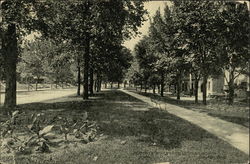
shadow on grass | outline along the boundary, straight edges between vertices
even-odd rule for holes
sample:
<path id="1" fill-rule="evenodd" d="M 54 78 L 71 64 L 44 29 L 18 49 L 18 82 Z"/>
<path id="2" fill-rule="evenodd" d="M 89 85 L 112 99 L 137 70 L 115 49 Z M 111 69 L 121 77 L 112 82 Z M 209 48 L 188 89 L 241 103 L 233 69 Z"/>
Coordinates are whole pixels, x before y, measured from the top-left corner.
<path id="1" fill-rule="evenodd" d="M 165 102 L 170 104 L 179 106 L 187 109 L 192 110 L 194 109 L 199 111 L 200 112 L 205 112 L 212 116 L 217 117 L 223 120 L 238 124 L 246 127 L 249 128 L 249 118 L 246 116 L 250 115 L 247 113 L 250 111 L 241 111 L 238 109 L 243 109 L 247 107 L 247 105 L 245 104 L 239 103 L 235 103 L 234 106 L 230 106 L 226 104 L 217 100 L 208 100 L 208 106 L 200 104 L 202 103 L 197 104 L 193 103 L 195 102 L 191 100 L 179 100 L 175 99 L 165 96 L 166 97 L 162 97 L 159 95 L 155 95 L 151 93 L 135 92 L 141 95 L 149 97 L 156 100 Z"/>
<path id="2" fill-rule="evenodd" d="M 235 123 L 241 125 L 245 126 L 245 127 L 249 128 L 249 118 L 238 117 L 234 116 L 223 116 L 220 114 L 209 113 L 210 116 L 218 117 L 229 122 Z"/>
<path id="3" fill-rule="evenodd" d="M 69 149 L 58 148 L 58 150 L 48 155 L 44 154 L 29 156 L 22 156 L 18 157 L 19 163 L 38 163 L 42 164 L 49 163 L 115 163 L 153 163 L 167 161 L 178 164 L 185 163 L 202 163 L 206 164 L 215 163 L 229 163 L 232 161 L 241 161 L 248 159 L 246 155 L 234 149 L 229 145 L 220 140 L 204 130 L 188 122 L 174 116 L 165 111 L 154 108 L 150 108 L 147 104 L 135 98 L 117 90 L 104 91 L 84 102 L 81 97 L 71 96 L 67 98 L 61 98 L 52 102 L 36 103 L 18 105 L 19 109 L 28 115 L 35 113 L 44 113 L 49 122 L 55 116 L 63 116 L 68 118 L 77 119 L 81 118 L 83 113 L 87 110 L 90 121 L 96 121 L 99 126 L 98 134 L 104 134 L 102 138 L 96 142 L 84 145 L 75 145 Z M 92 161 L 95 156 L 99 157 L 97 161 Z M 125 140 L 125 144 L 120 143 Z"/>
<path id="4" fill-rule="evenodd" d="M 44 103 L 34 103 L 19 105 L 21 111 L 30 115 L 34 113 L 44 113 L 47 119 L 48 123 L 56 116 L 62 116 L 74 119 L 80 119 L 87 110 L 90 121 L 96 121 L 100 127 L 99 132 L 109 136 L 108 138 L 112 140 L 112 138 L 120 138 L 128 136 L 133 136 L 137 138 L 139 142 L 144 142 L 150 144 L 154 144 L 167 149 L 171 149 L 181 147 L 182 142 L 187 140 L 194 141 L 201 141 L 207 138 L 216 138 L 204 130 L 190 123 L 170 114 L 167 112 L 154 108 L 150 108 L 143 102 L 126 94 L 115 90 L 110 91 L 104 91 L 95 95 L 101 98 L 97 99 L 92 99 L 84 101 L 73 96 L 69 97 L 69 101 L 64 102 Z"/>

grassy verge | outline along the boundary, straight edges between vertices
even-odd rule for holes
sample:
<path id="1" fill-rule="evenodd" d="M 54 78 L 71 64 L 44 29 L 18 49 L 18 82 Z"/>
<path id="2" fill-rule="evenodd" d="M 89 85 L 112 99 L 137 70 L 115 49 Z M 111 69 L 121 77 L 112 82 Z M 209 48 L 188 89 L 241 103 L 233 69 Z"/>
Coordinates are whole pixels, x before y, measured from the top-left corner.
<path id="1" fill-rule="evenodd" d="M 86 144 L 72 144 L 67 147 L 54 148 L 52 153 L 27 155 L 19 156 L 17 162 L 21 164 L 26 163 L 46 164 L 53 163 L 58 163 L 87 164 L 91 163 L 108 164 L 116 163 L 127 164 L 143 164 L 161 162 L 169 162 L 172 164 L 195 164 L 219 164 L 242 163 L 248 161 L 248 156 L 221 140 L 210 134 L 202 129 L 168 113 L 154 108 L 150 108 L 144 103 L 132 97 L 118 91 L 113 90 L 100 93 L 88 101 L 84 101 L 80 98 L 75 97 L 71 97 L 58 102 L 36 103 L 21 105 L 18 107 L 23 111 L 30 113 L 36 113 L 43 112 L 49 119 L 57 115 L 71 117 L 80 117 L 86 110 L 89 114 L 89 120 L 98 122 L 99 127 L 98 134 L 99 136 L 97 141 Z M 1 157 L 0 161 L 9 159 Z M 20 133 L 23 130 L 19 129 Z M 4 119 L 2 116 L 0 119 Z"/>
<path id="2" fill-rule="evenodd" d="M 227 103 L 221 100 L 211 99 L 207 101 L 207 105 L 202 105 L 201 101 L 197 104 L 193 103 L 195 102 L 191 100 L 178 100 L 174 98 L 168 96 L 162 97 L 160 95 L 151 93 L 147 93 L 136 91 L 132 90 L 137 93 L 151 98 L 154 99 L 168 103 L 180 106 L 190 110 L 192 110 L 200 112 L 204 112 L 212 116 L 217 117 L 226 121 L 227 121 L 241 125 L 246 127 L 249 128 L 249 105 L 248 103 L 236 102 L 232 105 L 225 104 Z"/>

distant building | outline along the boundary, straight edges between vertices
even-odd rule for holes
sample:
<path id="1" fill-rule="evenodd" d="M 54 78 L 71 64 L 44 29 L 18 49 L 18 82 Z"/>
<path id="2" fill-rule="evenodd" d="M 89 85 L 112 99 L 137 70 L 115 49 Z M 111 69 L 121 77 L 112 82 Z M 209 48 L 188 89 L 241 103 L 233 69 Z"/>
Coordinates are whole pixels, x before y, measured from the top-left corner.
<path id="1" fill-rule="evenodd" d="M 227 94 L 228 89 L 228 85 L 226 79 L 229 76 L 229 72 L 226 71 L 225 73 L 225 77 L 222 75 L 215 77 L 209 77 L 207 83 L 207 96 L 214 96 L 223 95 Z M 237 97 L 245 97 L 247 96 L 247 92 L 250 92 L 250 89 L 249 76 L 242 74 L 235 79 L 236 88 L 235 89 L 235 93 Z M 188 78 L 184 78 L 182 85 L 182 92 L 187 93 L 185 94 L 194 92 L 194 80 L 191 75 L 190 77 L 189 75 L 189 80 Z M 202 94 L 202 80 L 199 81 L 198 95 L 201 96 Z"/>

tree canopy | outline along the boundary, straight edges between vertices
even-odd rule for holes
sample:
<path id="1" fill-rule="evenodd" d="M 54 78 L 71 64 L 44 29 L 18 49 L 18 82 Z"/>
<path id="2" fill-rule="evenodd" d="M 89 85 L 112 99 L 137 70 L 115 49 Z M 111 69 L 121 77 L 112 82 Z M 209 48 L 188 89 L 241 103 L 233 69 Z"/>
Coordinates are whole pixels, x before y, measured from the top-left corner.
<path id="1" fill-rule="evenodd" d="M 206 104 L 207 87 L 207 81 L 209 77 L 219 75 L 225 70 L 230 72 L 229 88 L 231 87 L 231 94 L 229 91 L 229 97 L 233 97 L 233 88 L 234 80 L 241 72 L 245 72 L 249 59 L 249 50 L 247 47 L 247 39 L 249 42 L 249 12 L 246 3 L 243 4 L 236 2 L 194 1 L 174 1 L 172 6 L 166 6 L 162 15 L 158 9 L 150 24 L 148 37 L 146 36 L 136 45 L 135 50 L 141 72 L 139 76 L 137 71 L 135 77 L 145 77 L 144 82 L 153 77 L 158 72 L 162 79 L 163 83 L 161 88 L 164 88 L 164 82 L 171 83 L 171 79 L 166 80 L 164 77 L 170 77 L 174 79 L 177 90 L 177 99 L 180 99 L 180 91 L 182 80 L 189 73 L 193 74 L 196 83 L 195 88 L 196 102 L 198 102 L 198 82 L 201 78 L 202 80 L 203 103 Z M 154 74 L 150 73 L 146 77 L 147 71 L 151 68 L 156 71 Z"/>
<path id="2" fill-rule="evenodd" d="M 1 3 L 1 33 L 3 40 L 1 40 L 3 53 L 3 60 L 5 71 L 6 86 L 5 107 L 11 107 L 16 105 L 16 65 L 21 51 L 20 46 L 24 36 L 32 32 L 38 33 L 40 37 L 54 40 L 58 43 L 63 42 L 70 44 L 71 49 L 77 47 L 77 51 L 83 53 L 82 60 L 83 64 L 84 90 L 83 98 L 88 99 L 89 84 L 93 86 L 93 74 L 99 74 L 98 77 L 104 72 L 102 64 L 108 63 L 112 61 L 122 64 L 122 68 L 126 69 L 128 65 L 123 55 L 116 57 L 116 53 L 121 54 L 131 54 L 122 48 L 117 51 L 113 52 L 112 48 L 120 47 L 124 41 L 138 34 L 138 30 L 145 18 L 146 11 L 144 8 L 143 1 L 132 1 L 126 0 L 120 1 L 116 0 L 102 1 L 96 0 L 92 1 L 88 0 L 80 1 L 76 0 L 64 1 L 63 0 L 49 1 L 15 0 L 11 1 L 3 0 Z M 69 54 L 62 52 L 56 52 L 61 54 L 52 58 L 55 63 L 49 63 L 54 68 L 64 66 L 61 62 L 68 59 Z M 34 62 L 39 57 L 34 54 L 34 58 L 30 57 L 30 61 Z M 30 71 L 37 74 L 42 72 L 42 70 L 30 70 Z M 34 65 L 25 65 L 31 69 Z M 38 66 L 40 62 L 35 64 Z M 58 72 L 53 75 L 58 75 Z M 111 52 L 114 56 L 110 55 Z M 58 57 L 60 60 L 55 59 Z"/>

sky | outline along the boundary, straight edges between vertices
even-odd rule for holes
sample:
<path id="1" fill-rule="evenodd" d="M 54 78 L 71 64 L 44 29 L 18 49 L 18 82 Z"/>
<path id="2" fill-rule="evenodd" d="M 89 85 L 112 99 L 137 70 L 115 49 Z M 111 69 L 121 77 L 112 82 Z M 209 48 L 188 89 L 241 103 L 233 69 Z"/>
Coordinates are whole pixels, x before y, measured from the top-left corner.
<path id="1" fill-rule="evenodd" d="M 143 22 L 143 25 L 139 28 L 139 32 L 141 32 L 141 35 L 138 36 L 129 40 L 125 41 L 124 46 L 128 48 L 133 51 L 134 47 L 138 41 L 142 38 L 143 35 L 147 35 L 148 33 L 148 29 L 150 25 L 150 21 L 148 17 L 147 20 L 148 21 Z M 146 8 L 149 13 L 149 17 L 153 17 L 158 9 L 160 8 L 161 13 L 163 13 L 164 8 L 166 4 L 168 5 L 171 3 L 168 1 L 148 1 L 150 2 L 145 2 L 144 7 Z"/>

